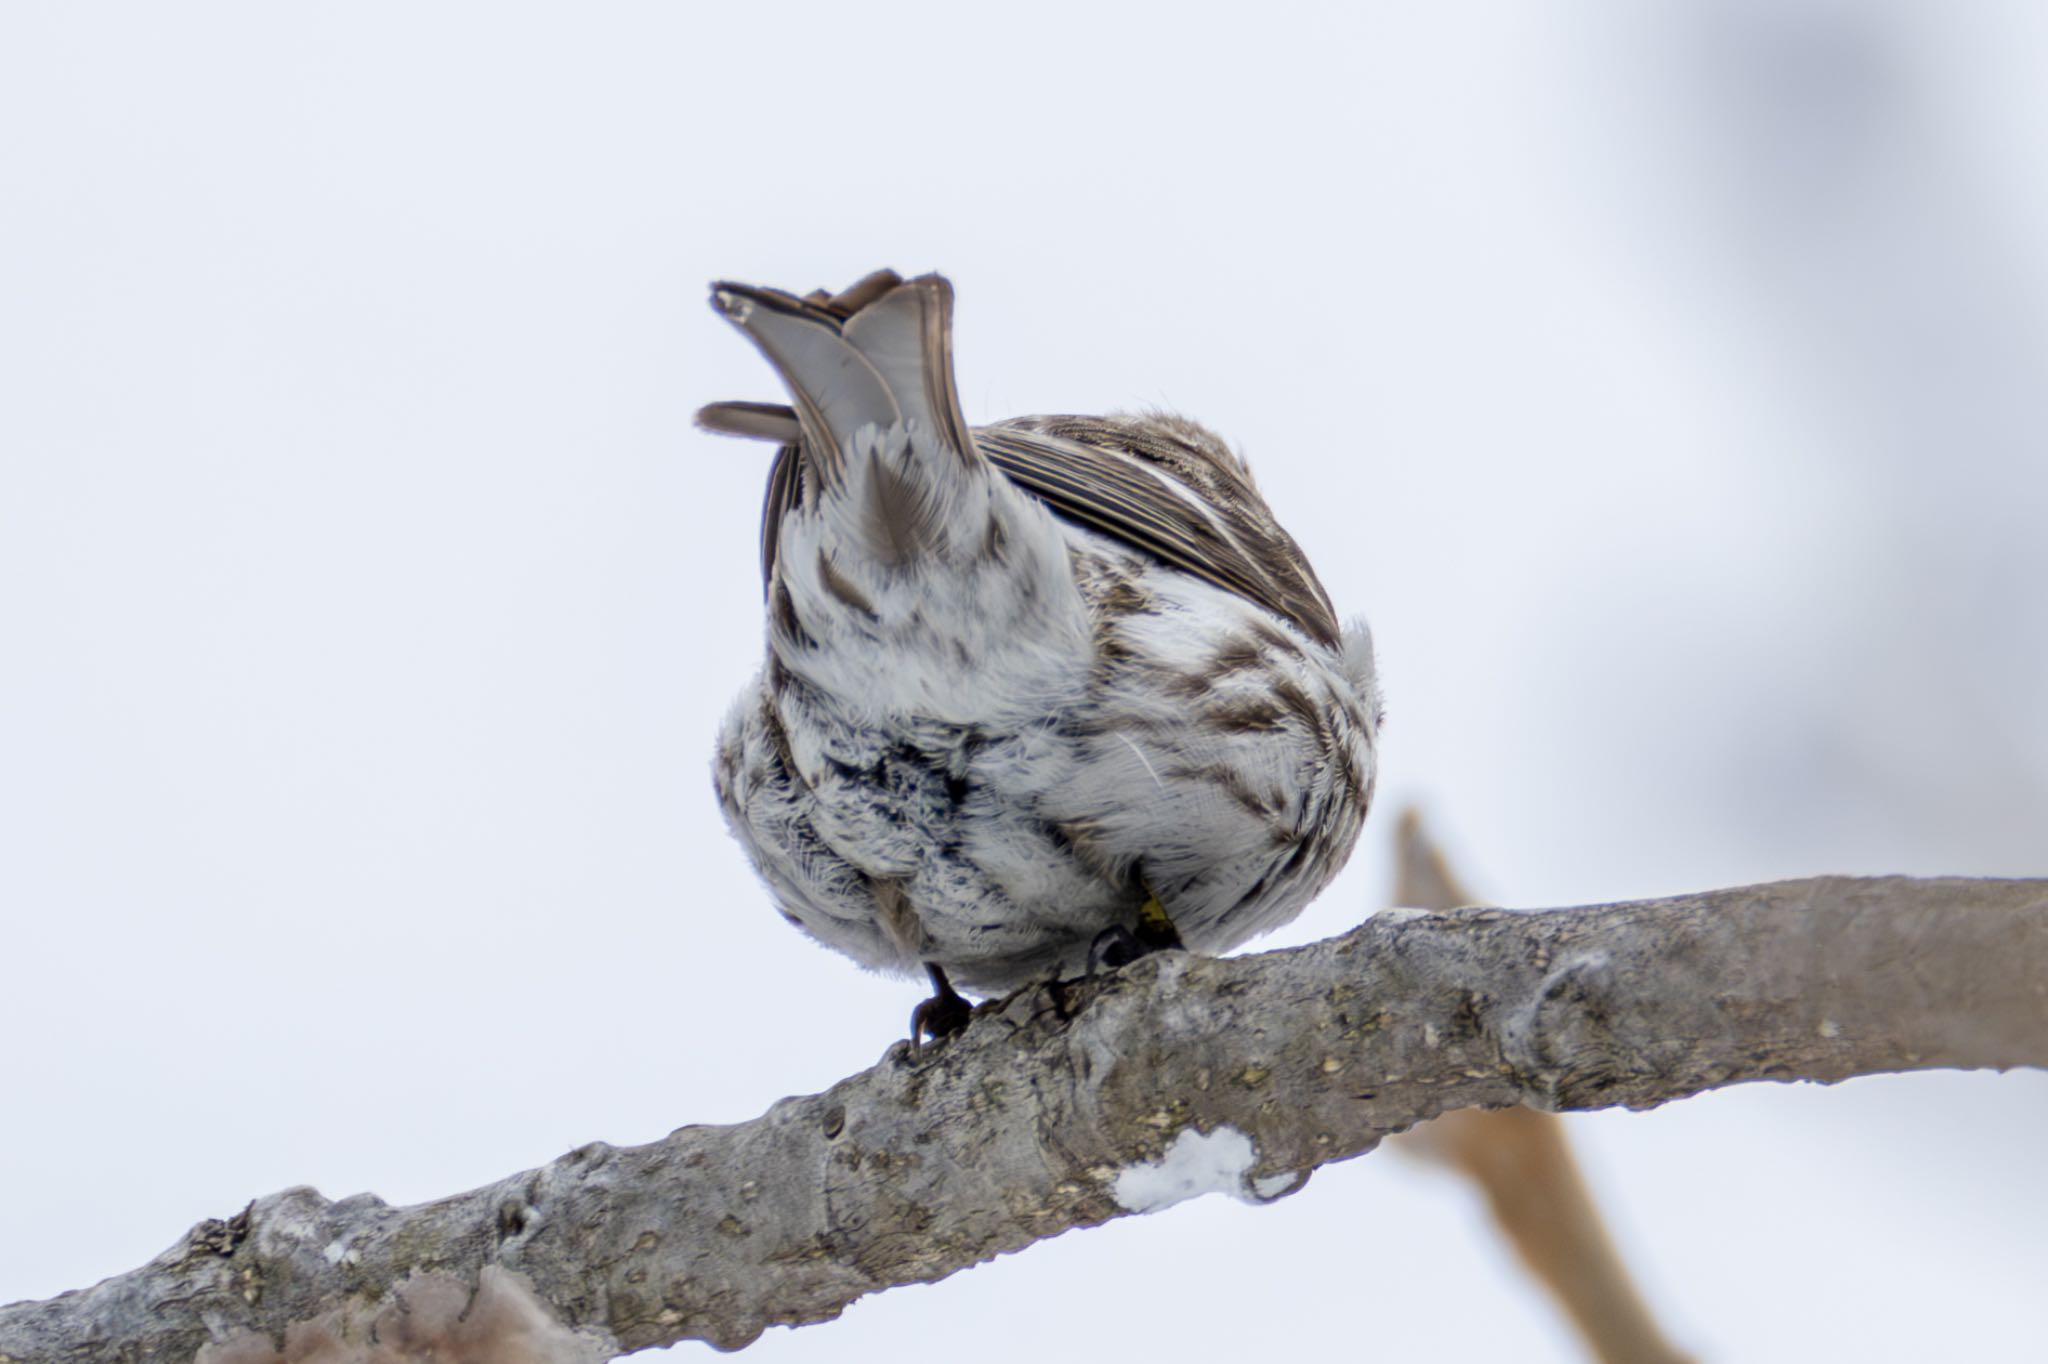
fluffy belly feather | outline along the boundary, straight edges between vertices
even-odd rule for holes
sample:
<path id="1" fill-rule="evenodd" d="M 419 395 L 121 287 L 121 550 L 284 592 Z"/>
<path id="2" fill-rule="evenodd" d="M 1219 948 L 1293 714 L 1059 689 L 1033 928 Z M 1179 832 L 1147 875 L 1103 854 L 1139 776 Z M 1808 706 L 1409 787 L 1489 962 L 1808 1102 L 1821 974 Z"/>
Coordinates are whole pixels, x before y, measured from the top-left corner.
<path id="1" fill-rule="evenodd" d="M 1001 573 L 866 574 L 848 599 L 846 575 L 859 572 L 799 526 L 783 561 L 823 571 L 790 573 L 790 600 L 774 612 L 769 663 L 726 720 L 715 769 L 727 816 L 790 920 L 822 942 L 875 969 L 905 973 L 935 962 L 963 987 L 991 993 L 1080 968 L 1095 936 L 1113 925 L 1132 927 L 1148 894 L 1157 895 L 1189 947 L 1220 951 L 1294 916 L 1347 858 L 1370 796 L 1374 757 L 1358 691 L 1342 656 L 1282 627 L 1231 594 L 1131 557 L 997 483 L 993 499 L 1011 550 Z"/>

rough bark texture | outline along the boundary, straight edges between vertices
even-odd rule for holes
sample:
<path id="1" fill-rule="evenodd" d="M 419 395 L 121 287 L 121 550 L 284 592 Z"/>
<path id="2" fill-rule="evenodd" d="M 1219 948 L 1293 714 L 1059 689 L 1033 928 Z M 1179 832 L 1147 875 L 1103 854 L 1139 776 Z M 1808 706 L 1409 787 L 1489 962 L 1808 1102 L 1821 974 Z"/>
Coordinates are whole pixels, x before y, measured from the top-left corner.
<path id="1" fill-rule="evenodd" d="M 1030 991 L 980 1009 L 967 1032 L 917 1058 L 905 1046 L 824 1094 L 786 1099 L 750 1123 L 682 1129 L 645 1147 L 585 1146 L 546 1166 L 437 1203 L 395 1209 L 366 1194 L 333 1203 L 305 1187 L 267 1196 L 228 1220 L 204 1223 L 148 1265 L 83 1291 L 0 1309 L 0 1361 L 131 1361 L 586 1360 L 690 1337 L 739 1348 L 772 1324 L 826 1321 L 866 1292 L 939 1278 L 1002 1252 L 1123 1214 L 1139 1184 L 1118 1177 L 1190 1145 L 1182 1134 L 1233 1132 L 1194 1179 L 1273 1194 L 1434 1114 L 1467 1106 L 1644 1107 L 1749 1079 L 1834 1081 L 1875 1071 L 2048 1065 L 2048 881 L 1821 878 L 1657 900 L 1541 913 L 1387 911 L 1338 939 L 1227 961 L 1160 953 L 1108 979 Z"/>

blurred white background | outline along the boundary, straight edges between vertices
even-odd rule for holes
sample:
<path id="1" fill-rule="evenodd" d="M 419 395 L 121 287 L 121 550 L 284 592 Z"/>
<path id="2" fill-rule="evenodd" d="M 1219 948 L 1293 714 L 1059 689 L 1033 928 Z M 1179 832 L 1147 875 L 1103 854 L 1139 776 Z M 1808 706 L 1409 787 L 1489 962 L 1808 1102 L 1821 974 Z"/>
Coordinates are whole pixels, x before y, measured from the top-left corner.
<path id="1" fill-rule="evenodd" d="M 1392 811 L 1420 799 L 1476 887 L 1518 906 L 1570 904 L 1824 871 L 2042 874 L 2048 844 L 2048 7 L 1832 0 L 1473 0 L 1472 4 L 1131 10 L 1092 6 L 7 5 L 0 39 L 0 1301 L 52 1294 L 140 1264 L 200 1220 L 292 1183 L 416 1202 L 488 1181 L 592 1139 L 640 1143 L 685 1122 L 736 1121 L 872 1063 L 900 1032 L 919 986 L 865 975 L 785 927 L 723 832 L 707 779 L 713 727 L 759 658 L 755 523 L 766 451 L 696 434 L 689 414 L 706 399 L 776 396 L 761 362 L 702 305 L 712 276 L 834 288 L 881 264 L 951 273 L 969 416 L 1168 404 L 1238 440 L 1342 608 L 1375 621 L 1391 705 L 1380 808 L 1351 871 L 1276 944 L 1333 934 L 1384 902 Z M 1631 1260 L 1682 1342 L 1715 1360 L 2008 1358 L 2039 1347 L 2048 1079 L 2032 1072 L 1746 1089 L 1571 1123 Z M 1263 1210 L 1210 1199 L 1054 1242 L 755 1346 L 761 1361 L 1265 1356 L 1577 1359 L 1462 1187 L 1384 1154 L 1321 1172 L 1303 1195 Z"/>

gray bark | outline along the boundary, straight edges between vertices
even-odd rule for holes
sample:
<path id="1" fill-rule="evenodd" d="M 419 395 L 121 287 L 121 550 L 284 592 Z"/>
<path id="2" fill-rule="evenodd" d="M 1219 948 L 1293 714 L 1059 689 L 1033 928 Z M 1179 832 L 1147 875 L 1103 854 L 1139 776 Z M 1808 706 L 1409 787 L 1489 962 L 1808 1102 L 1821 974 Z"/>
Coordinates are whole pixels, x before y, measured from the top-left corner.
<path id="1" fill-rule="evenodd" d="M 1298 1188 L 1314 1167 L 1369 1151 L 1382 1137 L 1452 1108 L 1523 1103 L 1553 1109 L 1643 1108 L 1747 1079 L 1822 1081 L 1895 1070 L 2048 1065 L 2048 880 L 1823 878 L 1558 912 L 1387 911 L 1343 936 L 1296 949 L 1225 960 L 1159 953 L 1105 979 L 1030 990 L 979 1009 L 968 1031 L 917 1056 L 900 1043 L 876 1066 L 820 1094 L 787 1099 L 745 1124 L 687 1127 L 644 1147 L 585 1146 L 548 1165 L 436 1203 L 395 1209 L 366 1194 L 334 1202 L 305 1187 L 263 1197 L 227 1221 L 207 1221 L 150 1264 L 77 1293 L 0 1308 L 0 1363 L 200 1360 L 213 1364 L 265 1361 L 592 1360 L 689 1337 L 736 1349 L 771 1325 L 827 1321 L 862 1294 L 937 1279 L 992 1256 L 1164 1201 L 1173 1182 L 1271 1197 Z"/>

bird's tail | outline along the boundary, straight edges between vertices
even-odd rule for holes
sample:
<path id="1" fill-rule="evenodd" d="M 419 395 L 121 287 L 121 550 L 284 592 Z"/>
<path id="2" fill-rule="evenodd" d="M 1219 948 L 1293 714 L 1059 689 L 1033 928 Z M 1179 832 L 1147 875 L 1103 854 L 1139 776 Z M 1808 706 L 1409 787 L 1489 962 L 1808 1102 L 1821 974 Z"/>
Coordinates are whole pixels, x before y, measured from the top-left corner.
<path id="1" fill-rule="evenodd" d="M 864 426 L 907 429 L 952 452 L 970 467 L 980 462 L 956 392 L 951 347 L 952 290 L 945 278 L 932 273 L 907 281 L 885 269 L 870 275 L 839 294 L 801 297 L 779 290 L 729 283 L 713 285 L 712 304 L 754 343 L 775 369 L 792 397 L 802 451 L 828 489 L 841 484 L 849 441 Z M 780 436 L 787 428 L 770 419 L 778 410 L 757 404 L 717 404 L 700 413 L 699 420 L 709 428 L 743 435 Z"/>

